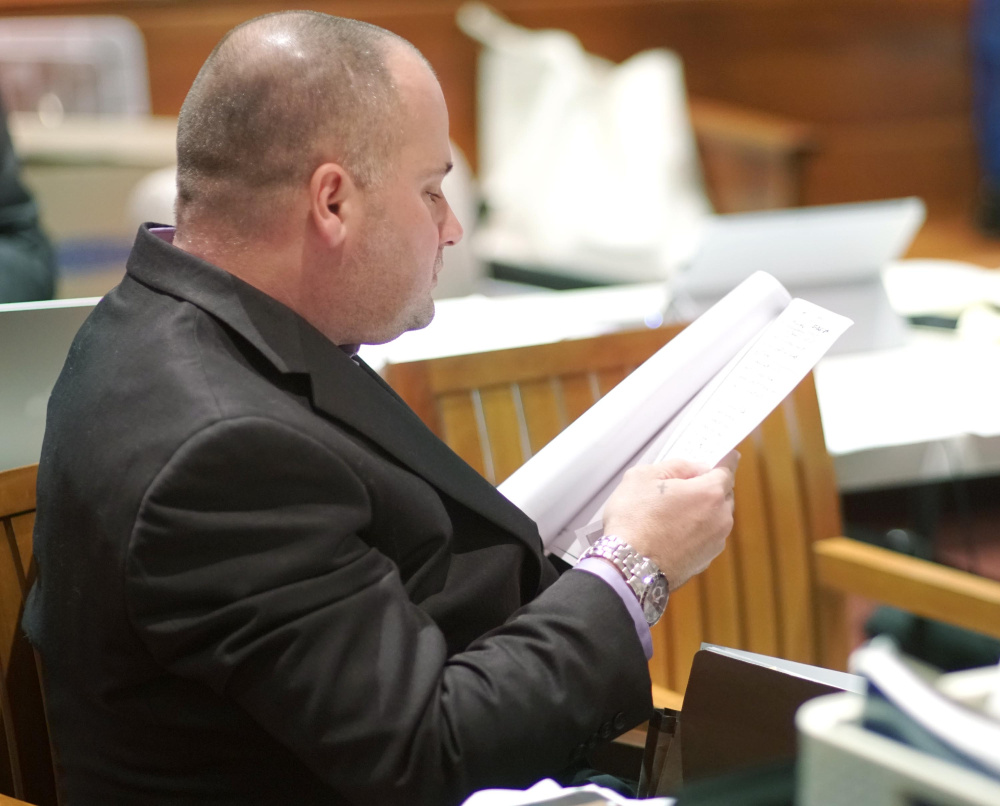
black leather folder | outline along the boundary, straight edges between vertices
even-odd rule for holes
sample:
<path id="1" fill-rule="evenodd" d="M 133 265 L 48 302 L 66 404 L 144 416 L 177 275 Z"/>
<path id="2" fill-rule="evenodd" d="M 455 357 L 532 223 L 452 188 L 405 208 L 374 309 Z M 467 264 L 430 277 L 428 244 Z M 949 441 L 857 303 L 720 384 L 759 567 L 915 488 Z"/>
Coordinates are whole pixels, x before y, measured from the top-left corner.
<path id="1" fill-rule="evenodd" d="M 797 708 L 812 697 L 848 690 L 864 692 L 864 682 L 860 677 L 745 652 L 738 652 L 719 647 L 708 647 L 696 652 L 685 696 L 681 720 L 681 766 L 685 783 L 759 765 L 790 760 L 795 757 L 797 740 L 794 718 Z"/>

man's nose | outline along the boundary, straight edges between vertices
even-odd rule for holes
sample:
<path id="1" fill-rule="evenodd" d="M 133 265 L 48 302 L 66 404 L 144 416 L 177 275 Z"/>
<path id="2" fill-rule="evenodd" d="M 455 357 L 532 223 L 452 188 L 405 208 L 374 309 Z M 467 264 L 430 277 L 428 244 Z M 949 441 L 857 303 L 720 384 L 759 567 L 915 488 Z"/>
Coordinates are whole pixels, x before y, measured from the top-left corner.
<path id="1" fill-rule="evenodd" d="M 452 246 L 458 243 L 462 239 L 464 232 L 463 228 L 450 205 L 450 203 L 447 207 L 446 216 L 441 228 L 441 241 L 442 245 Z"/>

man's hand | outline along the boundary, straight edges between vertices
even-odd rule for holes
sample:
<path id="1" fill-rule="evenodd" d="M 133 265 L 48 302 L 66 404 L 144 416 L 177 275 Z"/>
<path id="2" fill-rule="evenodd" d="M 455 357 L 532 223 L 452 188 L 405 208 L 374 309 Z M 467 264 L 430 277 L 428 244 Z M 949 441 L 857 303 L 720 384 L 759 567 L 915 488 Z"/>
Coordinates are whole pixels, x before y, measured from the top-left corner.
<path id="1" fill-rule="evenodd" d="M 605 533 L 618 535 L 640 553 L 657 563 L 667 578 L 671 590 L 676 590 L 691 577 L 704 570 L 723 549 L 733 524 L 733 498 L 734 474 L 740 455 L 734 451 L 722 460 L 716 468 L 710 470 L 682 460 L 670 460 L 659 464 L 636 467 L 629 470 L 606 504 L 603 517 Z"/>

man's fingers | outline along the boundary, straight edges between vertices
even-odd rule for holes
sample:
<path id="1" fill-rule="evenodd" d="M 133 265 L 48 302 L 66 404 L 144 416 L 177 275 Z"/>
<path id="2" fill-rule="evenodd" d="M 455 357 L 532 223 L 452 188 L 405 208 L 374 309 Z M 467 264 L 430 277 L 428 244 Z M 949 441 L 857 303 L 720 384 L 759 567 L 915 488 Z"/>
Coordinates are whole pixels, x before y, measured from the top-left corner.
<path id="1" fill-rule="evenodd" d="M 739 456 L 733 452 L 714 468 L 682 460 L 674 460 L 630 469 L 607 503 L 604 512 L 605 529 L 622 537 L 642 554 L 651 557 L 664 571 L 673 586 L 678 587 L 692 575 L 705 568 L 724 547 L 733 523 L 733 505 L 734 470 Z"/>
<path id="2" fill-rule="evenodd" d="M 649 466 L 650 470 L 656 478 L 661 479 L 675 478 L 680 479 L 688 479 L 707 474 L 711 469 L 703 463 L 692 462 L 684 459 L 671 459 Z M 720 460 L 714 468 L 726 468 L 730 473 L 735 474 L 740 458 L 740 452 L 733 450 Z"/>
<path id="3" fill-rule="evenodd" d="M 682 459 L 671 459 L 648 466 L 656 479 L 689 479 L 705 474 L 709 469 L 705 464 L 692 462 Z"/>
<path id="4" fill-rule="evenodd" d="M 741 455 L 738 450 L 733 450 L 722 459 L 715 467 L 725 467 L 735 474 Z"/>

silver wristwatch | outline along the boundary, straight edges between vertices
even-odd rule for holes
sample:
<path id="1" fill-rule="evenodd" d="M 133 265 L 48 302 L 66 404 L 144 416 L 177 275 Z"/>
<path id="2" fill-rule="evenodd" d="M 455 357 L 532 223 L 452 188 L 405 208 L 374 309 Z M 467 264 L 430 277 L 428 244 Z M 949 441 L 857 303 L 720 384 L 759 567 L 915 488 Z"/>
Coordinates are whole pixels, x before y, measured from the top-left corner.
<path id="1" fill-rule="evenodd" d="M 669 588 L 666 578 L 655 563 L 650 559 L 641 555 L 626 542 L 616 535 L 604 535 L 599 538 L 581 555 L 580 560 L 590 557 L 598 557 L 609 561 L 617 568 L 637 597 L 647 623 L 652 627 L 664 613 L 668 600 Z"/>

